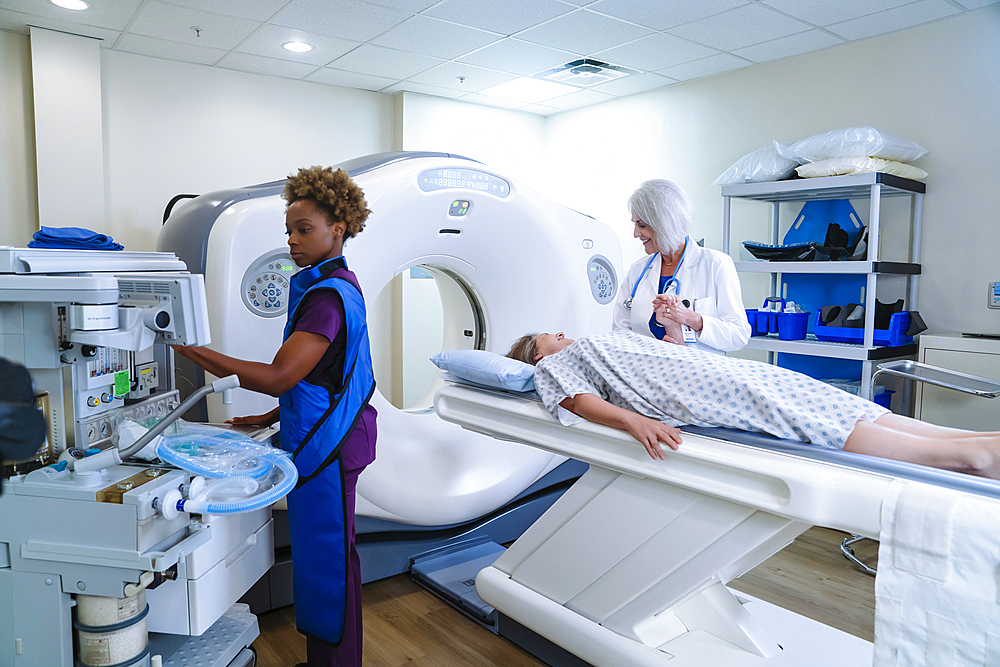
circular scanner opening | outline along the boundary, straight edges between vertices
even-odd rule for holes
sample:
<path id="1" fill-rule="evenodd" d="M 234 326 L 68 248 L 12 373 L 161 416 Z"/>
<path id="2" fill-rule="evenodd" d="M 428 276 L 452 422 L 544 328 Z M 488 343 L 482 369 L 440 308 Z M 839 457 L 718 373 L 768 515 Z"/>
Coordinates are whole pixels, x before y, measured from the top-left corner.
<path id="1" fill-rule="evenodd" d="M 430 358 L 444 350 L 485 348 L 483 309 L 471 286 L 460 276 L 451 270 L 431 265 L 421 264 L 408 267 L 386 284 L 372 305 L 369 314 L 369 331 L 377 390 L 395 408 L 409 412 L 431 412 L 434 392 L 444 383 Z"/>

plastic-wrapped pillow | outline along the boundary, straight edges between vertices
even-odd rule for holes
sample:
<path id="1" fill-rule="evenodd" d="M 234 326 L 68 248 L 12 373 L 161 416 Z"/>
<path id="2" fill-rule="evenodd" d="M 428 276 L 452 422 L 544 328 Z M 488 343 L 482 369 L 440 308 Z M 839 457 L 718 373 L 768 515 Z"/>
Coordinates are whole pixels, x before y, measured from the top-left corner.
<path id="1" fill-rule="evenodd" d="M 511 391 L 528 392 L 534 390 L 534 366 L 499 354 L 483 350 L 450 350 L 441 352 L 430 359 L 432 363 L 440 369 L 472 382 L 483 384 L 492 387 Z"/>
<path id="2" fill-rule="evenodd" d="M 772 181 L 787 179 L 800 162 L 783 157 L 779 152 L 778 147 L 786 148 L 776 143 L 749 153 L 738 160 L 710 184 L 715 186 Z"/>
<path id="3" fill-rule="evenodd" d="M 796 168 L 799 177 L 806 178 L 876 172 L 886 173 L 914 180 L 922 180 L 928 175 L 926 171 L 914 166 L 895 161 L 878 158 L 862 157 L 838 157 L 805 164 Z"/>
<path id="4" fill-rule="evenodd" d="M 799 141 L 787 147 L 778 145 L 777 150 L 783 157 L 800 163 L 813 162 L 839 157 L 873 157 L 902 162 L 908 162 L 922 157 L 927 151 L 911 140 L 880 132 L 871 126 L 840 129 L 815 135 Z"/>

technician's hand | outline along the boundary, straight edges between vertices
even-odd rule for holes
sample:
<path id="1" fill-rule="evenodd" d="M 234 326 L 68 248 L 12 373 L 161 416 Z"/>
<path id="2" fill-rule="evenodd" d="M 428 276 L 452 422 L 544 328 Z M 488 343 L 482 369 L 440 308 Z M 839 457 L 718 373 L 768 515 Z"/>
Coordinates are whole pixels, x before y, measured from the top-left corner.
<path id="1" fill-rule="evenodd" d="M 660 294 L 653 299 L 653 308 L 657 315 L 657 321 L 666 328 L 668 319 L 682 325 L 686 325 L 695 331 L 700 332 L 703 327 L 703 319 L 701 315 L 684 305 L 683 301 L 676 294 Z"/>
<path id="2" fill-rule="evenodd" d="M 276 416 L 272 418 L 271 413 L 260 415 L 247 416 L 239 417 L 234 417 L 229 419 L 224 423 L 236 425 L 248 425 L 266 427 L 273 425 L 277 421 Z"/>
<path id="3" fill-rule="evenodd" d="M 661 441 L 673 450 L 677 450 L 679 445 L 682 441 L 679 429 L 665 424 L 657 420 L 633 413 L 627 422 L 626 429 L 631 435 L 643 445 L 649 455 L 655 460 L 664 460 L 666 457 L 660 445 Z"/>

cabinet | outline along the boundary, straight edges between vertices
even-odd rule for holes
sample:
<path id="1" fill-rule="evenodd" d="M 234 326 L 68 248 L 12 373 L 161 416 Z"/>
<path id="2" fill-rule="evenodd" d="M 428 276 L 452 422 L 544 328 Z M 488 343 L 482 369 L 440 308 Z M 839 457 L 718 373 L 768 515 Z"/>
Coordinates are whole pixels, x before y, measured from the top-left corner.
<path id="1" fill-rule="evenodd" d="M 752 337 L 747 348 L 767 351 L 770 362 L 774 363 L 774 354 L 783 353 L 861 361 L 861 395 L 870 396 L 873 365 L 877 361 L 914 356 L 918 350 L 916 344 L 888 347 L 873 344 L 877 280 L 882 275 L 906 276 L 907 281 L 905 303 L 907 309 L 917 302 L 922 208 L 925 183 L 882 173 L 862 174 L 723 186 L 723 251 L 729 254 L 731 241 L 731 207 L 733 198 L 771 203 L 770 244 L 779 245 L 779 217 L 781 204 L 836 199 L 869 200 L 867 259 L 862 261 L 814 261 L 798 262 L 768 261 L 736 262 L 737 271 L 745 273 L 767 273 L 771 275 L 771 295 L 777 294 L 782 274 L 860 275 L 865 277 L 865 318 L 863 343 L 856 344 L 821 341 L 810 333 L 805 340 L 783 341 L 773 336 Z M 880 216 L 883 198 L 910 197 L 909 261 L 881 261 Z"/>
<path id="2" fill-rule="evenodd" d="M 915 417 L 924 421 L 944 426 L 982 431 L 1000 431 L 1000 410 L 996 400 L 922 383 L 916 386 Z M 918 361 L 930 365 L 945 368 L 962 373 L 1000 380 L 1000 339 L 967 337 L 958 333 L 920 336 Z"/>

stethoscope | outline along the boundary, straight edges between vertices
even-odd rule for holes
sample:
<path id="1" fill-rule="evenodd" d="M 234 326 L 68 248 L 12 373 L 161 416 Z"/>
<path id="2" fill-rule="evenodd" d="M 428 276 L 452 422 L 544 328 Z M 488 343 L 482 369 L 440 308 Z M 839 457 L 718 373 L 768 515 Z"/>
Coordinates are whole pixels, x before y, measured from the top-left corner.
<path id="1" fill-rule="evenodd" d="M 690 237 L 685 237 L 685 244 L 682 256 L 674 270 L 674 274 L 666 282 L 661 293 L 665 293 L 673 286 L 676 293 L 680 293 L 680 282 L 676 277 L 681 265 L 685 259 Z M 622 303 L 626 309 L 631 310 L 633 300 L 638 287 L 646 273 L 656 258 L 660 253 L 658 252 L 653 254 L 649 261 L 641 273 L 638 279 L 632 287 L 631 295 Z"/>

